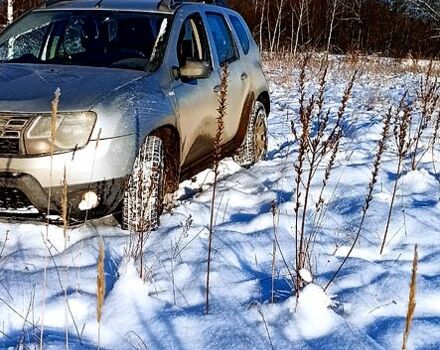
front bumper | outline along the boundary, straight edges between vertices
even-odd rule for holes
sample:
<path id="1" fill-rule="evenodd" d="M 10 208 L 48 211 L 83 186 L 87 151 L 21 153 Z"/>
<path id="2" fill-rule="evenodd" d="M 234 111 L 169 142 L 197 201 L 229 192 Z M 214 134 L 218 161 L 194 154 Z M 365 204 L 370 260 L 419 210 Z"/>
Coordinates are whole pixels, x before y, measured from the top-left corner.
<path id="1" fill-rule="evenodd" d="M 29 175 L 23 174 L 0 173 L 0 214 L 10 215 L 12 213 L 19 215 L 20 212 L 27 213 L 24 209 L 29 209 L 32 205 L 42 216 L 48 213 L 62 215 L 62 209 L 63 197 L 67 198 L 68 217 L 72 219 L 79 220 L 83 219 L 86 215 L 85 211 L 79 209 L 79 205 L 83 200 L 84 193 L 91 191 L 97 194 L 98 198 L 98 203 L 96 207 L 87 211 L 87 216 L 91 218 L 105 215 L 114 212 L 120 203 L 123 196 L 125 182 L 125 178 L 115 179 L 93 183 L 70 186 L 67 187 L 67 196 L 63 196 L 63 187 L 53 187 L 49 189 L 42 188 L 36 179 Z"/>
<path id="2" fill-rule="evenodd" d="M 50 214 L 60 214 L 63 195 L 64 172 L 67 185 L 68 212 L 71 217 L 79 219 L 85 216 L 85 212 L 80 210 L 78 206 L 86 192 L 93 191 L 98 195 L 98 205 L 86 213 L 90 217 L 101 216 L 113 212 L 121 202 L 126 178 L 131 172 L 136 147 L 134 135 L 97 141 L 92 141 L 83 149 L 73 152 L 58 154 L 53 156 L 21 158 L 0 158 L 0 205 L 2 201 L 2 193 L 22 193 L 41 214 L 46 214 L 50 203 Z M 2 203 L 9 203 L 8 198 L 4 198 Z M 9 208 L 0 208 L 1 211 Z"/>

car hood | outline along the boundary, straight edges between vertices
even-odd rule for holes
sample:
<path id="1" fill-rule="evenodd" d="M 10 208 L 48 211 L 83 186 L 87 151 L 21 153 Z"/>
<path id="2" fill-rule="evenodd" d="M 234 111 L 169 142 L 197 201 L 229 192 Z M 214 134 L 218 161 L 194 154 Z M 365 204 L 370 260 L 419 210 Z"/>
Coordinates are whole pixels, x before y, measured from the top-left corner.
<path id="1" fill-rule="evenodd" d="M 87 111 L 103 97 L 123 86 L 146 75 L 146 72 L 131 70 L 94 67 L 47 65 L 23 64 L 0 64 L 0 112 L 42 113 L 50 111 L 52 99 L 57 88 L 60 88 L 61 92 L 59 111 Z"/>

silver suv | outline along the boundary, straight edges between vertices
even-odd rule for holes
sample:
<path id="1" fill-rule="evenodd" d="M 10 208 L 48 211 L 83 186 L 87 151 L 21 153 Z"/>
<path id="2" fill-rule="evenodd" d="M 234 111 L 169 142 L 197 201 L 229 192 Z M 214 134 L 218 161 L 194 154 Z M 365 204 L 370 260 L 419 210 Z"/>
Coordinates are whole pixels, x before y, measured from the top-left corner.
<path id="1" fill-rule="evenodd" d="M 266 119 L 270 109 L 268 87 L 262 71 L 259 51 L 241 15 L 225 7 L 200 3 L 150 0 L 75 0 L 56 3 L 46 8 L 32 11 L 17 21 L 0 34 L 0 208 L 2 213 L 13 214 L 34 210 L 39 216 L 60 215 L 65 202 L 70 220 L 80 220 L 119 212 L 124 226 L 138 230 L 157 225 L 164 196 L 175 191 L 179 183 L 211 165 L 213 160 L 213 143 L 217 129 L 216 121 L 222 69 L 226 64 L 229 72 L 227 106 L 221 153 L 223 157 L 233 155 L 242 166 L 250 166 L 265 156 L 267 144 Z M 50 115 L 55 90 L 60 94 L 55 118 Z"/>

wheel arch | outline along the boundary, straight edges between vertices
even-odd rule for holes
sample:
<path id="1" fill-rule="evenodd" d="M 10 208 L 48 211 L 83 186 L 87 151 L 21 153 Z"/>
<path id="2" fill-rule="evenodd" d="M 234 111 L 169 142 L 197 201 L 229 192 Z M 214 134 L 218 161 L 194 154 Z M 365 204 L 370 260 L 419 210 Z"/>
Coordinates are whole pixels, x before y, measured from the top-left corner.
<path id="1" fill-rule="evenodd" d="M 270 105 L 270 96 L 268 92 L 269 91 L 262 91 L 258 96 L 256 100 L 257 101 L 261 102 L 264 105 L 267 115 L 269 115 L 271 106 Z"/>

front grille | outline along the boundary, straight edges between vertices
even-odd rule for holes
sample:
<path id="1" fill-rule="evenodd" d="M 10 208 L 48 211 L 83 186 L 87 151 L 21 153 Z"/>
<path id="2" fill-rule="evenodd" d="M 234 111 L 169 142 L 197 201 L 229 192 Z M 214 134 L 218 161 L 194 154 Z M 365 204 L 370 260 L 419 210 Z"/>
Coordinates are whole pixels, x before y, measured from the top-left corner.
<path id="1" fill-rule="evenodd" d="M 0 138 L 0 154 L 18 154 L 19 152 L 19 146 L 20 140 L 18 139 L 14 139 Z"/>
<path id="2" fill-rule="evenodd" d="M 0 211 L 11 210 L 18 210 L 29 209 L 33 207 L 32 203 L 30 201 L 23 192 L 18 189 L 12 188 L 0 188 Z"/>
<path id="3" fill-rule="evenodd" d="M 20 141 L 29 119 L 12 115 L 0 115 L 0 155 L 18 155 L 20 152 Z"/>

